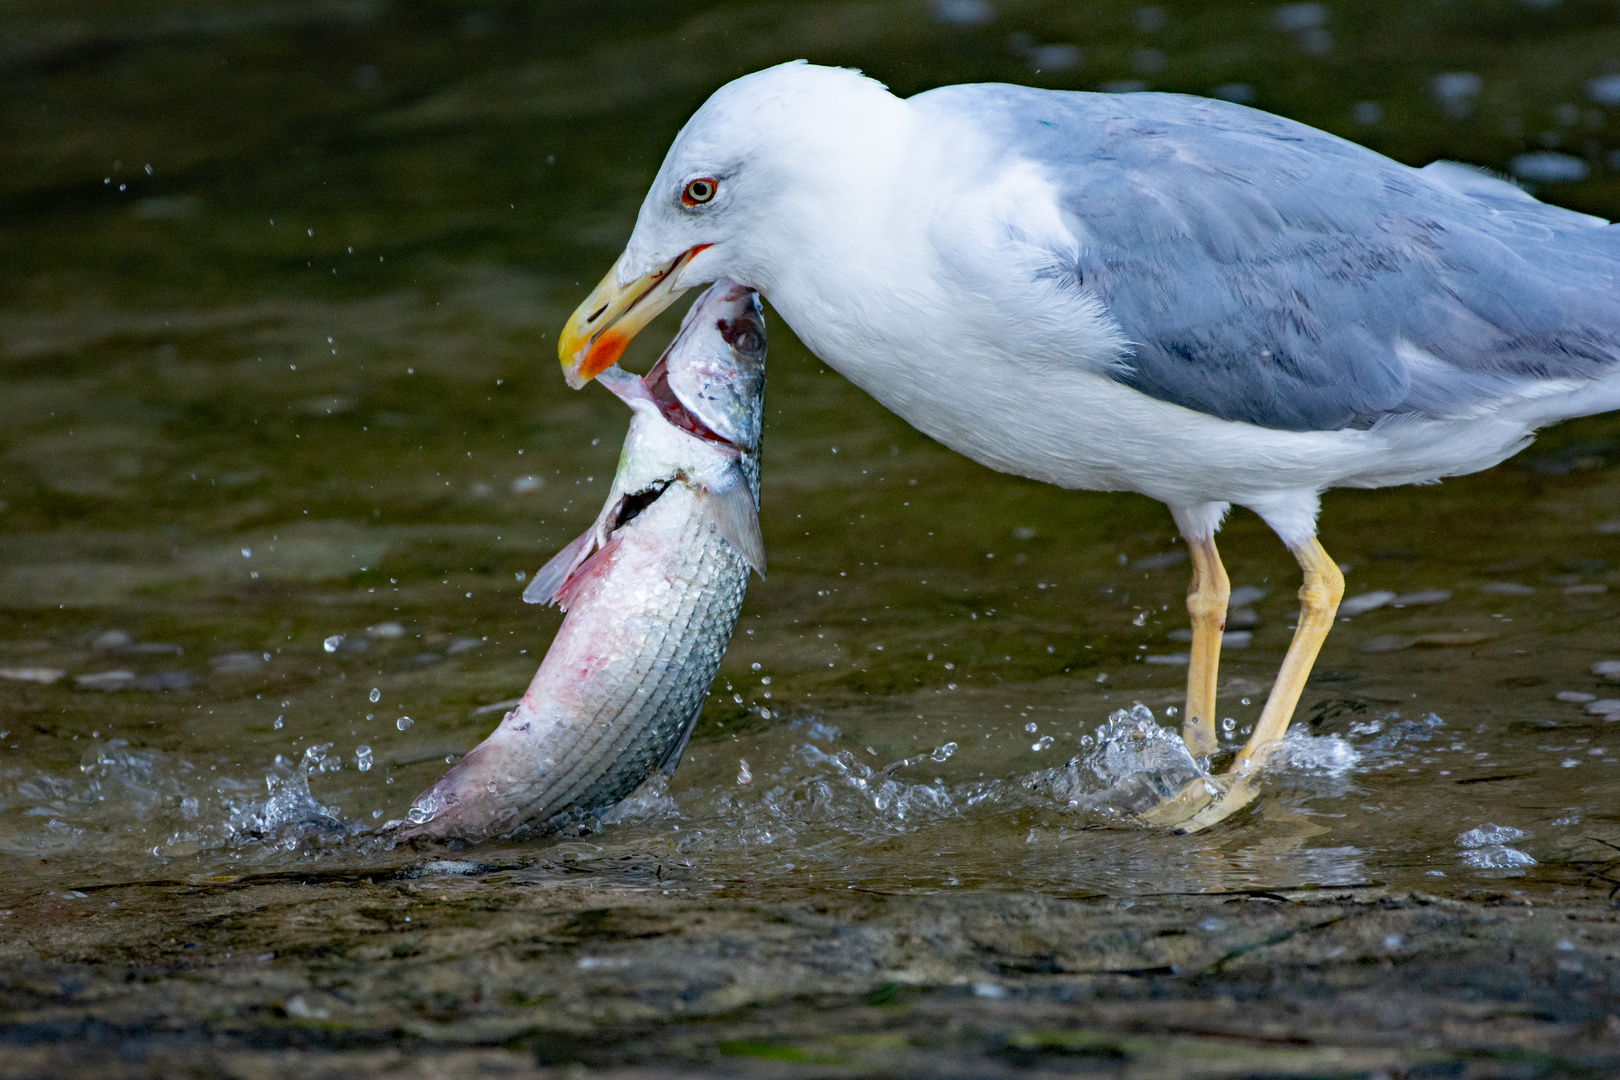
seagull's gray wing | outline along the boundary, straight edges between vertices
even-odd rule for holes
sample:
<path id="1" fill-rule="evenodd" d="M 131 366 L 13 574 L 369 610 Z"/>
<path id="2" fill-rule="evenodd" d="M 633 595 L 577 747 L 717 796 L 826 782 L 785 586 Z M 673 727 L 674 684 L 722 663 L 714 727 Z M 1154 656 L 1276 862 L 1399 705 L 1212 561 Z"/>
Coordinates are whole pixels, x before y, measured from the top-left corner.
<path id="1" fill-rule="evenodd" d="M 1222 102 L 1165 94 L 1095 95 L 982 85 L 934 91 L 929 104 L 974 116 L 1006 154 L 1038 162 L 1061 191 L 1062 211 L 1081 247 L 1073 272 L 1107 307 L 1133 345 L 1133 356 L 1113 376 L 1152 396 L 1228 419 L 1288 430 L 1326 430 L 1369 425 L 1391 413 L 1463 417 L 1493 401 L 1533 393 L 1540 380 L 1596 377 L 1620 366 L 1620 227 L 1539 203 L 1505 182 L 1449 162 L 1416 172 L 1348 141 L 1278 117 Z"/>

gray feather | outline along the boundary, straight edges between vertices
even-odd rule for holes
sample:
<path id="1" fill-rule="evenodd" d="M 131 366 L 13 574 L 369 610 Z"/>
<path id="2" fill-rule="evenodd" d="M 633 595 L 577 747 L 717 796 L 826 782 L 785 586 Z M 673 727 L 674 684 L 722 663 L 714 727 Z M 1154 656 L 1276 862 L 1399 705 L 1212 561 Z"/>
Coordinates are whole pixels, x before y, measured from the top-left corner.
<path id="1" fill-rule="evenodd" d="M 913 99 L 917 104 L 975 117 L 1000 154 L 1037 162 L 1061 191 L 1061 209 L 1085 244 L 1066 264 L 1078 284 L 1098 296 L 1134 346 L 1129 362 L 1106 374 L 1144 393 L 1220 417 L 1289 431 L 1366 427 L 1393 413 L 1456 418 L 1533 389 L 1539 380 L 1600 378 L 1620 365 L 1620 226 L 1542 204 L 1505 182 L 1449 162 L 1416 172 L 1355 144 L 1282 118 L 1223 102 L 1165 94 L 1066 94 L 992 85 L 943 88 Z"/>

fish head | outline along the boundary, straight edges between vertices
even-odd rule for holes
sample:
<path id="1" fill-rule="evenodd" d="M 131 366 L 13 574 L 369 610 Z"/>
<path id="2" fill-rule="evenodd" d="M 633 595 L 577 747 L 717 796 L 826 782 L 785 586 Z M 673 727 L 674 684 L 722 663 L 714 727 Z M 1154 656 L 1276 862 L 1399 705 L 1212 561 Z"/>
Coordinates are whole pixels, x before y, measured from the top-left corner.
<path id="1" fill-rule="evenodd" d="M 766 334 L 758 293 L 723 277 L 696 300 L 684 318 L 678 334 L 643 381 L 668 421 L 701 437 L 730 445 L 747 454 L 758 451 L 762 428 Z"/>

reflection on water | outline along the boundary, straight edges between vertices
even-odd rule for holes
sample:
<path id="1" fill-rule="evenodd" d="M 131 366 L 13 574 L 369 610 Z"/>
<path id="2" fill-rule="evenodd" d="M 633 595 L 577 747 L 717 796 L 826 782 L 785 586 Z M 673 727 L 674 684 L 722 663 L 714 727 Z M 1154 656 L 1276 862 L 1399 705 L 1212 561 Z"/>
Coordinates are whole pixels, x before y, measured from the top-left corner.
<path id="1" fill-rule="evenodd" d="M 972 79 L 1213 94 L 1300 118 L 1417 164 L 1445 155 L 1513 172 L 1555 203 L 1620 217 L 1620 22 L 1611 4 L 1084 6 L 1033 3 L 669 4 L 633 17 L 615 8 L 291 3 L 221 14 L 153 0 L 115 12 L 72 2 L 14 12 L 0 51 L 0 111 L 16 136 L 0 148 L 0 478 L 0 848 L 15 860 L 5 889 L 26 892 L 94 878 L 181 877 L 310 864 L 360 869 L 423 857 L 387 850 L 369 833 L 485 734 L 526 684 L 558 621 L 518 600 L 527 575 L 587 523 L 602 499 L 628 418 L 606 392 L 567 392 L 551 359 L 556 328 L 617 252 L 667 140 L 706 92 L 734 74 L 796 56 L 861 66 L 903 92 Z M 1134 497 L 1071 493 L 991 474 L 927 442 L 824 369 L 774 320 L 762 514 L 773 574 L 752 587 L 738 634 L 680 772 L 582 831 L 481 845 L 485 862 L 659 854 L 720 885 L 1139 892 L 1386 882 L 1433 891 L 1542 880 L 1620 840 L 1619 420 L 1601 417 L 1555 430 L 1506 467 L 1434 489 L 1328 494 L 1323 537 L 1347 566 L 1348 602 L 1260 803 L 1213 833 L 1185 839 L 1128 825 L 1121 812 L 1200 773 L 1170 736 L 1185 674 L 1185 560 L 1163 508 Z M 1236 747 L 1254 722 L 1291 630 L 1297 569 L 1259 523 L 1240 514 L 1222 536 L 1235 588 L 1220 697 L 1223 747 Z M 678 310 L 643 335 L 630 362 L 645 363 L 672 331 Z"/>

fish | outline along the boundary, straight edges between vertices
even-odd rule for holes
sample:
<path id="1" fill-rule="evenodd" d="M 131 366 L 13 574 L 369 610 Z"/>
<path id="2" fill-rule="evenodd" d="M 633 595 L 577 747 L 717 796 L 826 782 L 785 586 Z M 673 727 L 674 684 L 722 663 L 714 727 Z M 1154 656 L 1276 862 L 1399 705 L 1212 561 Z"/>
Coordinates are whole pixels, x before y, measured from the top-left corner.
<path id="1" fill-rule="evenodd" d="M 526 692 L 495 730 L 417 798 L 402 821 L 388 823 L 399 839 L 477 841 L 527 828 L 557 827 L 609 808 L 659 771 L 672 776 L 688 743 L 738 619 L 750 571 L 765 573 L 765 552 L 759 525 L 759 454 L 763 420 L 765 324 L 756 292 L 722 278 L 693 303 L 673 341 L 644 378 L 614 367 L 598 377 L 633 413 L 607 501 L 590 528 L 539 569 L 522 595 L 527 603 L 554 604 L 567 613 Z"/>

